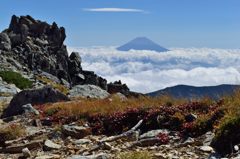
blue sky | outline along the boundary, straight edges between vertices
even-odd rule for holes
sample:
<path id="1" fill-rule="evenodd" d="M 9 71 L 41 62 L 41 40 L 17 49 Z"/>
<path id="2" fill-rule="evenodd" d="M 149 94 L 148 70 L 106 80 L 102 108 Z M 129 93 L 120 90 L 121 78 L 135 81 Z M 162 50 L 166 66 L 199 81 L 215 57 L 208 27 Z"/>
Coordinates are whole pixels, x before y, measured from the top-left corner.
<path id="1" fill-rule="evenodd" d="M 67 31 L 67 39 L 65 43 L 70 46 L 116 45 L 120 45 L 138 36 L 146 36 L 163 46 L 168 47 L 199 47 L 222 48 L 240 48 L 240 0 L 43 0 L 39 1 L 33 0 L 1 0 L 0 5 L 0 29 L 2 30 L 9 25 L 10 19 L 13 14 L 20 15 L 25 15 L 29 14 L 35 18 L 51 23 L 55 21 L 61 26 L 65 27 Z M 114 11 L 108 8 L 119 8 L 117 12 L 98 12 L 103 10 Z"/>

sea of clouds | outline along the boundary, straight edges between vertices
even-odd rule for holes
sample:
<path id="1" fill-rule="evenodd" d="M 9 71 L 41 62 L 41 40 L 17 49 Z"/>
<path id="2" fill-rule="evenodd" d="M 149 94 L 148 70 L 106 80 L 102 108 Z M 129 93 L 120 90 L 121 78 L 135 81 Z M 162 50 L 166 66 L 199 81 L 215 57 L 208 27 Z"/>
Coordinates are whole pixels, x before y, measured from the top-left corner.
<path id="1" fill-rule="evenodd" d="M 120 80 L 128 85 L 131 90 L 139 92 L 146 93 L 172 86 L 180 84 L 199 86 L 207 86 L 223 84 L 240 84 L 240 49 L 221 49 L 199 48 L 170 48 L 171 51 L 161 53 L 152 51 L 143 51 L 131 50 L 127 52 L 118 51 L 113 47 L 68 47 L 69 52 L 78 51 L 82 59 L 82 69 L 95 71 L 99 75 L 105 78 L 110 82 Z"/>

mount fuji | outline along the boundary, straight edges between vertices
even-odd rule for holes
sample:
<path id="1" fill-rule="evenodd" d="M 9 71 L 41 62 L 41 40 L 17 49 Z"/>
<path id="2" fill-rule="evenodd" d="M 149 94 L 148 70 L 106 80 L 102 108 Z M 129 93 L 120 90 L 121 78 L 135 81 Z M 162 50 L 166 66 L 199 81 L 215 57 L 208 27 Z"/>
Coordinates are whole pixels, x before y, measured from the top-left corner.
<path id="1" fill-rule="evenodd" d="M 164 52 L 169 51 L 169 50 L 161 46 L 149 39 L 145 37 L 138 37 L 129 42 L 117 48 L 117 50 L 121 51 L 138 50 L 149 50 L 159 52 Z"/>

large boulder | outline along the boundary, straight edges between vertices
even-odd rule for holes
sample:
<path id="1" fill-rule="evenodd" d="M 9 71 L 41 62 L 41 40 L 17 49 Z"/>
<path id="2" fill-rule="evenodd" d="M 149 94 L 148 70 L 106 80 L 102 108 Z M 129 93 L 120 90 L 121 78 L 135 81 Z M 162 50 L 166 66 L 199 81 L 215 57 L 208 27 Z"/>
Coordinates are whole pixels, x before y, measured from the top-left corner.
<path id="1" fill-rule="evenodd" d="M 110 94 L 106 91 L 97 86 L 93 85 L 78 85 L 74 86 L 70 91 L 69 94 L 70 97 L 78 97 L 93 98 L 102 99 L 107 98 Z"/>
<path id="2" fill-rule="evenodd" d="M 61 101 L 68 101 L 69 99 L 69 98 L 60 92 L 56 90 L 49 86 L 42 87 L 44 88 L 33 90 L 24 90 L 14 96 L 9 105 L 4 111 L 2 116 L 3 118 L 21 114 L 23 114 L 25 109 L 21 106 L 28 104 L 37 105 L 41 104 L 50 103 Z"/>

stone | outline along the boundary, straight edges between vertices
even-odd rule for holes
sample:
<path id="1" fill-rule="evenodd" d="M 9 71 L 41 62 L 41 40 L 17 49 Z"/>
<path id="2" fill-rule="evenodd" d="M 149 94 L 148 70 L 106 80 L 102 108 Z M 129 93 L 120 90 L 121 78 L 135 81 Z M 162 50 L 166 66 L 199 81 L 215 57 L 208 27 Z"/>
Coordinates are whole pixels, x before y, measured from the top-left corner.
<path id="1" fill-rule="evenodd" d="M 69 64 L 68 62 L 69 66 L 68 65 L 69 69 L 69 73 L 72 77 L 73 76 L 82 72 L 81 62 L 81 58 L 78 52 L 72 52 L 69 58 Z M 77 82 L 76 80 L 75 82 Z"/>
<path id="2" fill-rule="evenodd" d="M 89 127 L 77 126 L 63 125 L 63 129 L 62 130 L 63 134 L 67 135 L 65 136 L 70 136 L 74 138 L 80 139 L 85 137 L 89 135 L 91 135 L 91 129 Z"/>
<path id="3" fill-rule="evenodd" d="M 34 108 L 33 108 L 31 104 L 25 104 L 27 105 L 23 105 L 22 108 L 25 114 L 28 113 L 33 113 L 35 115 L 39 115 L 40 114 L 39 111 Z"/>
<path id="4" fill-rule="evenodd" d="M 208 146 L 201 146 L 199 149 L 204 152 L 213 152 L 214 151 L 212 147 Z"/>
<path id="5" fill-rule="evenodd" d="M 107 142 L 104 142 L 104 144 L 103 148 L 106 150 L 112 150 L 113 148 L 111 144 Z"/>
<path id="6" fill-rule="evenodd" d="M 107 98 L 110 94 L 106 91 L 97 86 L 93 85 L 77 85 L 75 86 L 69 91 L 69 95 L 71 98 L 76 97 L 95 98 L 100 99 L 102 99 Z"/>
<path id="7" fill-rule="evenodd" d="M 25 149 L 22 149 L 23 156 L 26 158 L 31 157 L 31 153 L 29 149 L 27 148 L 23 148 Z"/>
<path id="8" fill-rule="evenodd" d="M 62 157 L 60 155 L 54 154 L 50 154 L 46 155 L 43 155 L 35 157 L 35 159 L 59 159 Z"/>
<path id="9" fill-rule="evenodd" d="M 194 144 L 195 142 L 194 138 L 188 137 L 184 142 L 179 144 L 179 146 L 185 146 Z"/>
<path id="10" fill-rule="evenodd" d="M 46 140 L 44 143 L 44 150 L 49 151 L 53 150 L 57 150 L 61 148 L 61 145 L 55 143 L 50 140 Z"/>
<path id="11" fill-rule="evenodd" d="M 0 96 L 6 96 L 4 97 L 13 96 L 16 94 L 21 90 L 15 86 L 16 85 L 10 84 L 5 83 L 7 82 L 2 81 L 2 79 L 0 76 Z"/>
<path id="12" fill-rule="evenodd" d="M 104 153 L 100 153 L 100 154 L 91 155 L 87 156 L 75 155 L 72 156 L 67 158 L 68 159 L 109 159 L 110 157 L 110 156 Z"/>
<path id="13" fill-rule="evenodd" d="M 11 42 L 9 36 L 5 33 L 0 33 L 0 50 L 3 50 L 7 51 L 11 50 Z"/>
<path id="14" fill-rule="evenodd" d="M 2 117 L 4 118 L 16 115 L 23 114 L 24 112 L 24 110 L 22 106 L 29 103 L 33 105 L 39 104 L 52 103 L 60 101 L 69 101 L 69 98 L 65 95 L 49 86 L 45 86 L 45 87 L 39 89 L 29 90 L 24 90 L 14 96 L 9 105 L 4 111 Z"/>
<path id="15" fill-rule="evenodd" d="M 79 139 L 74 141 L 73 140 L 74 144 L 78 145 L 87 144 L 91 143 L 91 140 L 87 139 Z"/>
<path id="16" fill-rule="evenodd" d="M 6 147 L 0 148 L 0 153 L 12 153 L 10 154 L 17 153 L 22 153 L 22 151 L 24 148 L 28 148 L 30 150 L 34 149 L 38 149 L 38 148 L 42 147 L 43 141 L 41 140 L 34 140 L 36 141 L 32 141 L 28 143 L 18 144 L 14 144 L 16 145 Z"/>
<path id="17" fill-rule="evenodd" d="M 214 137 L 215 136 L 213 132 L 207 132 L 204 136 L 205 140 L 204 138 L 203 145 L 206 146 L 210 146 L 211 143 Z"/>
<path id="18" fill-rule="evenodd" d="M 234 148 L 235 151 L 239 151 L 239 146 L 237 145 L 235 145 Z"/>
<path id="19" fill-rule="evenodd" d="M 141 137 L 138 138 L 142 139 L 146 138 L 150 138 L 157 137 L 158 134 L 160 133 L 169 134 L 169 131 L 165 129 L 160 129 L 158 130 L 152 130 L 145 133 L 139 136 Z"/>

